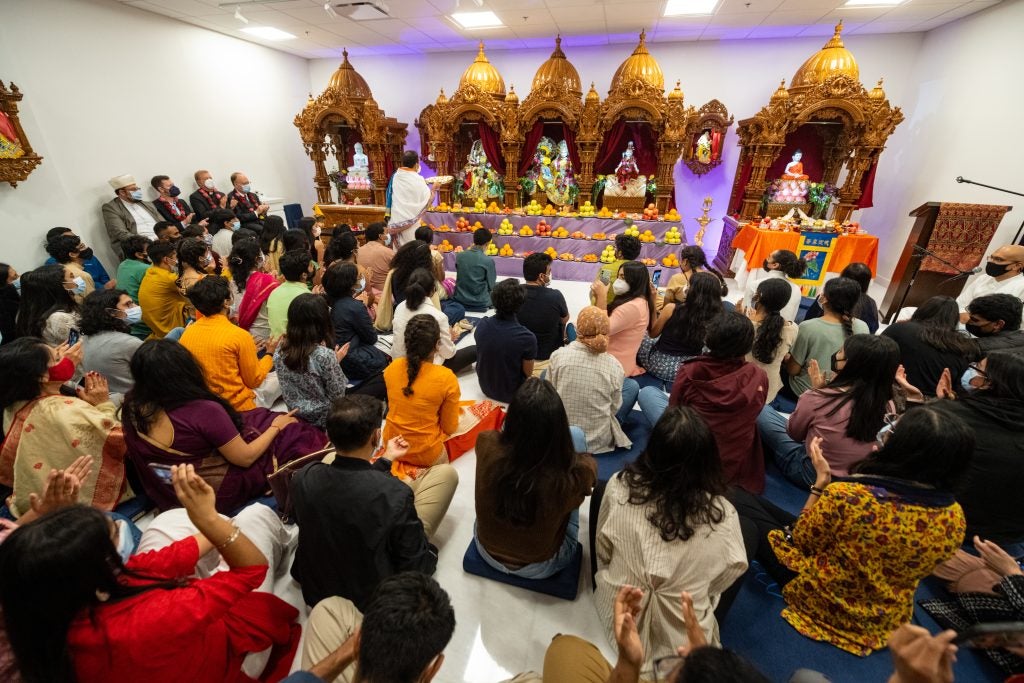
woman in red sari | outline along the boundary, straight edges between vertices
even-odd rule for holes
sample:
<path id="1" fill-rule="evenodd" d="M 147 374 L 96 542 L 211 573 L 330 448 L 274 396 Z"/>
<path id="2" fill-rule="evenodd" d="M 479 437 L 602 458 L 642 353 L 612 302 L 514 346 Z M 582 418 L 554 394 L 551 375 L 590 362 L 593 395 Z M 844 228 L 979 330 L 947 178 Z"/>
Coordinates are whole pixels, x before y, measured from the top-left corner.
<path id="1" fill-rule="evenodd" d="M 0 599 L 9 638 L 22 677 L 25 682 L 128 681 L 205 683 L 275 681 L 287 674 L 298 642 L 297 610 L 271 594 L 254 592 L 268 574 L 268 558 L 238 527 L 215 512 L 215 493 L 188 465 L 172 469 L 172 487 L 198 533 L 156 551 L 138 554 L 123 564 L 114 541 L 111 522 L 102 512 L 82 506 L 68 507 L 15 530 L 0 547 Z M 201 557 L 216 549 L 229 568 L 203 580 L 191 578 Z M 271 648 L 270 661 L 256 679 L 242 672 L 245 655 Z"/>

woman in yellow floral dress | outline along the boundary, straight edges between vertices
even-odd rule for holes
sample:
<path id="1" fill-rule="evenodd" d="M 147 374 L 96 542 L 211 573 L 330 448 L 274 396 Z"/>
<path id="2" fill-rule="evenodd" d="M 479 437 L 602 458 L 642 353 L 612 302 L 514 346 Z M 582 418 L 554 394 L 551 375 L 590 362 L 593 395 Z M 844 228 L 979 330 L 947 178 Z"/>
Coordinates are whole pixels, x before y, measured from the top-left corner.
<path id="1" fill-rule="evenodd" d="M 911 408 L 884 438 L 884 445 L 851 469 L 851 475 L 833 483 L 817 437 L 809 450 L 818 476 L 803 511 L 797 518 L 755 496 L 739 491 L 729 497 L 739 513 L 749 560 L 756 558 L 782 587 L 786 605 L 781 615 L 801 634 L 862 656 L 885 647 L 889 633 L 912 618 L 914 594 L 920 581 L 959 549 L 965 534 L 965 517 L 952 492 L 967 467 L 975 436 L 964 421 L 934 404 Z"/>

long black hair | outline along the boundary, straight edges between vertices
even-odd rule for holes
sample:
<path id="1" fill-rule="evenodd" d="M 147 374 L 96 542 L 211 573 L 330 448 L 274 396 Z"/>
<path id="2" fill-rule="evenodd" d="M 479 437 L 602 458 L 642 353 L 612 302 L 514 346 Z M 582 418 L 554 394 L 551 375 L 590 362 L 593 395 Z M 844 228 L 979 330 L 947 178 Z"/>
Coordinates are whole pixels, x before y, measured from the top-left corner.
<path id="1" fill-rule="evenodd" d="M 110 313 L 111 310 L 116 310 L 122 296 L 127 296 L 126 292 L 116 289 L 97 289 L 88 295 L 84 300 L 81 307 L 79 328 L 82 334 L 87 336 L 106 331 L 129 333 L 131 328 L 124 319 L 115 316 Z"/>
<path id="2" fill-rule="evenodd" d="M 893 384 L 900 361 L 900 352 L 897 343 L 888 337 L 866 334 L 855 334 L 846 339 L 843 346 L 845 365 L 827 385 L 818 391 L 832 398 L 832 407 L 825 415 L 830 418 L 848 403 L 853 403 L 845 433 L 847 437 L 863 442 L 872 442 L 883 425 L 888 403 L 893 399 Z"/>
<path id="3" fill-rule="evenodd" d="M 21 299 L 16 322 L 16 329 L 18 336 L 26 336 L 37 337 L 41 336 L 47 319 L 55 312 L 77 312 L 78 307 L 72 293 L 64 287 L 65 266 L 57 264 L 38 267 L 21 275 Z"/>
<path id="4" fill-rule="evenodd" d="M 268 254 L 275 250 L 282 244 L 281 239 L 285 231 L 285 225 L 283 220 L 280 216 L 270 215 L 264 219 L 263 229 L 260 235 L 260 247 L 263 252 Z"/>
<path id="5" fill-rule="evenodd" d="M 7 637 L 14 653 L 21 678 L 27 683 L 71 683 L 77 680 L 67 641 L 70 625 L 83 611 L 95 609 L 101 604 L 97 593 L 109 595 L 104 604 L 110 604 L 156 589 L 173 589 L 186 585 L 186 578 L 170 581 L 157 579 L 126 569 L 111 539 L 110 523 L 104 512 L 81 505 L 76 505 L 53 512 L 14 530 L 0 546 L 0 598 Z M 134 579 L 130 584 L 122 581 L 126 577 Z"/>
<path id="6" fill-rule="evenodd" d="M 398 248 L 391 263 L 392 273 L 391 283 L 393 296 L 403 297 L 411 273 L 419 267 L 432 271 L 432 259 L 430 247 L 426 244 L 418 240 L 414 240 Z"/>
<path id="7" fill-rule="evenodd" d="M 679 256 L 680 263 L 687 263 L 692 272 L 697 272 L 698 267 L 712 274 L 718 279 L 720 287 L 720 297 L 724 297 L 728 295 L 728 287 L 723 276 L 718 270 L 711 266 L 707 260 L 706 255 L 702 247 L 694 245 L 689 245 L 681 249 Z"/>
<path id="8" fill-rule="evenodd" d="M 0 411 L 19 401 L 28 401 L 38 398 L 42 391 L 43 377 L 47 374 L 51 358 L 48 348 L 44 341 L 37 337 L 20 337 L 0 347 Z"/>
<path id="9" fill-rule="evenodd" d="M 856 315 L 856 308 L 862 294 L 861 287 L 855 280 L 840 276 L 826 282 L 823 293 L 826 298 L 825 306 L 835 315 L 840 318 L 845 337 L 849 337 L 854 334 L 852 323 Z"/>
<path id="10" fill-rule="evenodd" d="M 794 279 L 802 277 L 806 268 L 806 263 L 802 260 L 793 252 L 789 250 L 778 250 L 772 253 L 773 260 L 779 265 L 778 270 L 784 274 L 787 278 Z"/>
<path id="11" fill-rule="evenodd" d="M 685 301 L 677 304 L 662 332 L 660 338 L 674 338 L 678 344 L 687 348 L 702 347 L 705 340 L 707 325 L 715 316 L 723 312 L 719 282 L 715 275 L 705 272 L 695 272 L 690 278 Z"/>
<path id="12" fill-rule="evenodd" d="M 571 470 L 576 457 L 566 412 L 560 396 L 549 382 L 530 376 L 513 395 L 499 440 L 506 454 L 496 465 L 496 515 L 516 526 L 530 526 L 535 523 L 537 510 L 543 498 L 549 500 L 560 500 L 569 495 Z"/>
<path id="13" fill-rule="evenodd" d="M 881 449 L 873 452 L 864 460 L 850 468 L 851 473 L 880 475 L 927 484 L 943 491 L 953 491 L 967 470 L 975 447 L 975 432 L 961 417 L 943 407 L 940 402 L 912 407 L 900 417 Z"/>
<path id="14" fill-rule="evenodd" d="M 985 377 L 987 381 L 983 388 L 966 395 L 962 400 L 967 401 L 985 399 L 996 399 L 1000 401 L 1007 401 L 1024 402 L 1024 355 L 1006 350 L 997 350 L 987 353 L 985 363 Z"/>
<path id="15" fill-rule="evenodd" d="M 179 278 L 183 276 L 185 267 L 189 266 L 195 270 L 198 274 L 205 274 L 207 266 L 202 261 L 211 250 L 202 239 L 195 238 L 191 239 L 187 238 L 183 238 L 177 243 L 178 273 Z"/>
<path id="16" fill-rule="evenodd" d="M 429 269 L 417 268 L 410 274 L 405 287 L 405 303 L 407 308 L 411 311 L 418 310 L 429 297 L 434 293 L 436 285 L 436 281 L 433 274 Z"/>
<path id="17" fill-rule="evenodd" d="M 158 412 L 167 412 L 198 400 L 217 402 L 223 407 L 239 431 L 243 428 L 241 417 L 230 403 L 210 390 L 200 367 L 188 349 L 174 341 L 161 339 L 144 342 L 135 352 L 129 364 L 134 386 L 126 395 L 122 407 L 123 421 L 131 423 L 138 433 L 148 433 Z"/>
<path id="18" fill-rule="evenodd" d="M 324 297 L 310 293 L 298 295 L 290 304 L 287 313 L 287 326 L 286 335 L 281 347 L 282 358 L 285 366 L 295 372 L 305 373 L 308 369 L 309 359 L 316 347 L 326 345 L 330 348 L 333 344 L 334 332 L 330 314 L 330 310 Z"/>
<path id="19" fill-rule="evenodd" d="M 240 293 L 246 289 L 247 280 L 253 272 L 257 270 L 261 254 L 260 246 L 256 241 L 245 239 L 234 244 L 228 258 L 228 263 L 232 279 Z"/>
<path id="20" fill-rule="evenodd" d="M 768 365 L 773 361 L 775 353 L 782 341 L 782 332 L 786 321 L 781 315 L 781 310 L 787 306 L 792 296 L 792 289 L 786 281 L 775 278 L 768 278 L 759 283 L 755 296 L 757 301 L 751 301 L 749 305 L 761 307 L 765 315 L 757 328 L 752 353 L 755 360 Z"/>
<path id="21" fill-rule="evenodd" d="M 651 281 L 646 266 L 636 261 L 628 261 L 621 266 L 620 270 L 629 289 L 625 294 L 616 296 L 608 308 L 609 315 L 619 307 L 637 298 L 645 300 L 648 313 L 648 330 L 656 319 L 656 313 L 650 295 Z"/>
<path id="22" fill-rule="evenodd" d="M 679 405 L 667 409 L 654 427 L 645 450 L 634 462 L 626 466 L 621 475 L 629 490 L 629 503 L 636 505 L 654 504 L 647 520 L 659 530 L 662 539 L 668 542 L 678 539 L 685 541 L 692 537 L 698 525 L 722 523 L 726 512 L 716 498 L 725 494 L 727 488 L 715 437 L 702 417 L 689 406 Z"/>
<path id="23" fill-rule="evenodd" d="M 324 259 L 328 264 L 338 260 L 349 261 L 358 250 L 358 241 L 354 234 L 347 232 L 332 238 L 326 249 Z"/>
<path id="24" fill-rule="evenodd" d="M 920 340 L 939 351 L 945 351 L 964 356 L 973 361 L 980 357 L 980 350 L 976 341 L 960 333 L 957 329 L 960 321 L 959 306 L 953 298 L 946 296 L 935 296 L 930 298 L 917 308 L 911 317 L 911 321 L 918 323 L 921 328 Z"/>
<path id="25" fill-rule="evenodd" d="M 411 396 L 413 392 L 413 385 L 419 373 L 422 363 L 431 361 L 434 356 L 437 345 L 440 340 L 440 326 L 435 318 L 427 314 L 417 314 L 410 319 L 405 330 L 406 357 L 408 366 L 408 384 L 402 389 L 404 396 Z"/>

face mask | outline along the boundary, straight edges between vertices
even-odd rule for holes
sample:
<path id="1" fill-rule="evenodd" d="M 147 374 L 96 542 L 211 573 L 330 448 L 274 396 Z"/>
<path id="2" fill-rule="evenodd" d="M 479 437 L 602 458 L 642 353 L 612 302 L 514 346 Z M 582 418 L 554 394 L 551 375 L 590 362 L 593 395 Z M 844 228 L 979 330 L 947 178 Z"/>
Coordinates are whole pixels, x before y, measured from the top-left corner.
<path id="1" fill-rule="evenodd" d="M 76 294 L 81 295 L 85 293 L 86 287 L 86 283 L 84 279 L 80 276 L 76 276 L 74 279 L 75 287 L 71 291 Z"/>
<path id="2" fill-rule="evenodd" d="M 961 385 L 964 390 L 970 392 L 975 391 L 978 387 L 971 384 L 972 380 L 973 380 L 981 375 L 975 368 L 969 366 L 961 378 Z"/>
<path id="3" fill-rule="evenodd" d="M 70 358 L 64 357 L 63 359 L 48 369 L 48 374 L 49 380 L 62 383 L 71 380 L 75 372 L 75 367 Z"/>
<path id="4" fill-rule="evenodd" d="M 966 331 L 975 337 L 989 337 L 998 333 L 990 330 L 989 331 L 983 330 L 978 325 L 967 323 L 965 326 Z"/>
<path id="5" fill-rule="evenodd" d="M 204 267 L 210 265 L 213 261 L 213 259 L 211 255 L 208 254 L 202 258 L 200 262 Z"/>
<path id="6" fill-rule="evenodd" d="M 176 186 L 172 185 L 168 191 L 169 196 L 174 197 L 178 197 L 181 193 L 181 189 Z"/>
<path id="7" fill-rule="evenodd" d="M 214 181 L 211 179 L 213 178 L 209 178 L 204 181 L 204 187 L 208 190 L 214 190 L 215 186 Z"/>
<path id="8" fill-rule="evenodd" d="M 384 238 L 384 242 L 385 246 L 390 246 L 392 241 L 392 235 L 389 233 L 385 233 Z"/>
<path id="9" fill-rule="evenodd" d="M 837 373 L 840 371 L 839 364 L 845 361 L 845 359 L 841 360 L 838 359 L 838 351 L 831 355 L 831 369 L 833 373 Z"/>
<path id="10" fill-rule="evenodd" d="M 129 195 L 132 200 L 137 201 L 143 201 L 143 194 L 141 189 L 136 189 L 138 190 L 131 191 Z"/>
<path id="11" fill-rule="evenodd" d="M 887 422 L 877 433 L 876 438 L 876 442 L 879 449 L 884 448 L 885 443 L 890 436 L 894 428 L 893 424 Z"/>
<path id="12" fill-rule="evenodd" d="M 213 240 L 213 236 L 211 234 L 207 233 L 203 236 L 204 243 L 208 246 L 208 247 L 212 245 Z"/>
<path id="13" fill-rule="evenodd" d="M 361 277 L 360 279 L 355 293 L 358 294 L 362 292 L 365 288 L 365 278 Z"/>
<path id="14" fill-rule="evenodd" d="M 123 313 L 126 315 L 124 319 L 129 325 L 134 325 L 140 323 L 142 319 L 142 310 L 140 306 L 134 306 Z"/>
<path id="15" fill-rule="evenodd" d="M 612 286 L 613 291 L 617 296 L 626 294 L 629 290 L 629 284 L 624 280 L 620 279 L 616 279 Z"/>
<path id="16" fill-rule="evenodd" d="M 127 523 L 123 520 L 115 520 L 115 525 L 117 529 L 117 551 L 123 563 L 127 563 L 135 549 L 135 542 Z"/>
<path id="17" fill-rule="evenodd" d="M 245 193 L 250 193 L 251 191 L 251 184 L 246 184 L 242 186 L 242 191 Z"/>
<path id="18" fill-rule="evenodd" d="M 320 237 L 322 231 L 320 227 L 315 227 L 311 229 L 311 233 L 314 238 L 316 238 Z"/>
<path id="19" fill-rule="evenodd" d="M 240 222 L 236 221 L 230 224 L 229 227 L 232 231 L 234 231 L 238 230 L 240 226 Z"/>
<path id="20" fill-rule="evenodd" d="M 991 262 L 986 262 L 985 273 L 994 278 L 1006 274 L 1012 264 L 998 264 Z"/>
<path id="21" fill-rule="evenodd" d="M 11 283 L 15 289 L 20 295 L 21 289 L 21 281 L 20 277 L 19 277 Z"/>
<path id="22" fill-rule="evenodd" d="M 85 260 L 89 260 L 93 258 L 94 254 L 92 248 L 88 247 L 79 252 L 79 258 Z"/>

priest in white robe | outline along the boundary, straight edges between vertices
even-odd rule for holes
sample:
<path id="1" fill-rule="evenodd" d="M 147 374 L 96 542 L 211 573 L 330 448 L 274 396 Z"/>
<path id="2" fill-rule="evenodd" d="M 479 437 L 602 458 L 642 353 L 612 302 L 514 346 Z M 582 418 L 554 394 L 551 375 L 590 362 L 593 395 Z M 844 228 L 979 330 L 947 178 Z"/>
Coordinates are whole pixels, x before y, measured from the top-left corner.
<path id="1" fill-rule="evenodd" d="M 402 158 L 402 166 L 395 173 L 391 181 L 391 210 L 388 230 L 399 247 L 414 240 L 414 233 L 427 209 L 431 205 L 433 194 L 438 189 L 439 185 L 428 186 L 420 173 L 419 157 L 415 151 L 406 150 Z"/>

